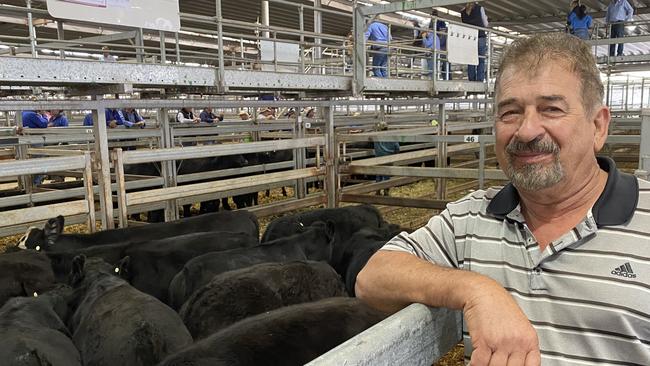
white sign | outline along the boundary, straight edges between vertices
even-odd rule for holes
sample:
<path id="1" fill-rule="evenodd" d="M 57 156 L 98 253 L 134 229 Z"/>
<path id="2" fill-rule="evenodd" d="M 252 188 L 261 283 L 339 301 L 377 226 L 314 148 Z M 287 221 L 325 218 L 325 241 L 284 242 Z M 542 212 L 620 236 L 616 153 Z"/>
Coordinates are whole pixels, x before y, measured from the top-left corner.
<path id="1" fill-rule="evenodd" d="M 261 61 L 268 62 L 272 62 L 275 60 L 279 63 L 298 63 L 300 60 L 300 45 L 293 43 L 276 42 L 263 40 L 260 43 Z M 299 72 L 299 68 L 297 65 L 293 66 L 289 65 L 277 65 L 277 71 L 284 72 Z M 262 70 L 265 71 L 275 71 L 275 65 L 268 64 L 264 64 Z"/>
<path id="2" fill-rule="evenodd" d="M 454 24 L 449 24 L 447 42 L 448 60 L 450 63 L 457 64 L 478 65 L 478 30 Z"/>
<path id="3" fill-rule="evenodd" d="M 465 135 L 463 141 L 467 143 L 478 142 L 479 142 L 479 135 Z"/>
<path id="4" fill-rule="evenodd" d="M 89 22 L 167 31 L 174 32 L 180 31 L 179 0 L 47 0 L 48 12 L 55 18 L 78 20 Z"/>

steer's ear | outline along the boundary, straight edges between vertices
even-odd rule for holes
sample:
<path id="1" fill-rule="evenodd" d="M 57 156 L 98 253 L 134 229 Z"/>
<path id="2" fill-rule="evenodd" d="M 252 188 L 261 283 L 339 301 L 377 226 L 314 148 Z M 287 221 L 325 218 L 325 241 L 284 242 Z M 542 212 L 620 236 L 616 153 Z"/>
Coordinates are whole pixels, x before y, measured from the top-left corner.
<path id="1" fill-rule="evenodd" d="M 53 245 L 56 241 L 59 235 L 62 233 L 64 225 L 64 217 L 60 215 L 55 218 L 49 219 L 45 225 L 44 230 L 45 239 L 49 245 Z"/>
<path id="2" fill-rule="evenodd" d="M 72 261 L 72 266 L 69 281 L 70 285 L 74 286 L 82 280 L 84 276 L 84 269 L 86 257 L 82 254 L 74 257 Z"/>

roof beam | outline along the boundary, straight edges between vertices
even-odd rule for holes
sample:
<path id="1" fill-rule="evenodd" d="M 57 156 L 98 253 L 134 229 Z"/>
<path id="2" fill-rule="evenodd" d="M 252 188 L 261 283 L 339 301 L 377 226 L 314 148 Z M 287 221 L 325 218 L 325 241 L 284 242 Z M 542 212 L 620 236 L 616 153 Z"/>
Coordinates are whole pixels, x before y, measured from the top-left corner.
<path id="1" fill-rule="evenodd" d="M 379 5 L 374 5 L 370 7 L 359 7 L 357 8 L 363 16 L 369 16 L 387 13 L 393 13 L 399 11 L 407 11 L 425 8 L 442 7 L 459 4 L 465 2 L 464 0 L 416 0 L 412 1 L 402 1 Z"/>

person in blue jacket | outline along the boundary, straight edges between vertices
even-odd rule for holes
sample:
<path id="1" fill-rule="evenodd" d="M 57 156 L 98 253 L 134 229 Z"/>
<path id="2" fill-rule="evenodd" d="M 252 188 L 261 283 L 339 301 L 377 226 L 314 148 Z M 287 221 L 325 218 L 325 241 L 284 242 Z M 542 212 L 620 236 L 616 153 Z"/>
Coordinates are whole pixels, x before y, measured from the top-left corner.
<path id="1" fill-rule="evenodd" d="M 127 127 L 136 127 L 145 128 L 145 123 L 144 118 L 138 113 L 136 109 L 132 108 L 126 108 L 122 111 L 121 111 L 124 122 Z"/>
<path id="2" fill-rule="evenodd" d="M 125 121 L 124 117 L 121 111 L 117 109 L 113 109 L 107 108 L 105 111 L 106 126 L 110 128 L 115 128 L 123 125 L 127 127 L 132 127 L 135 123 Z M 83 123 L 84 126 L 93 126 L 94 122 L 93 120 L 92 113 L 90 113 L 85 116 Z"/>
<path id="3" fill-rule="evenodd" d="M 50 118 L 49 122 L 52 126 L 53 127 L 68 127 L 69 123 L 69 122 L 63 110 L 50 110 L 51 117 Z"/>
<path id="4" fill-rule="evenodd" d="M 422 45 L 424 48 L 434 50 L 432 49 L 440 50 L 440 41 L 438 36 L 435 32 L 431 31 L 422 32 Z M 427 66 L 427 72 L 424 74 L 431 78 L 434 76 L 434 59 L 433 52 L 427 52 L 425 56 L 426 56 Z"/>
<path id="5" fill-rule="evenodd" d="M 370 52 L 372 57 L 373 75 L 376 77 L 386 78 L 389 74 L 388 65 L 389 50 L 387 46 L 390 36 L 388 27 L 384 24 L 373 20 L 369 25 L 365 33 L 365 39 L 379 43 L 385 44 L 387 45 L 373 45 L 369 48 L 375 52 Z"/>
<path id="6" fill-rule="evenodd" d="M 50 125 L 47 119 L 42 111 L 23 111 L 22 114 L 23 127 L 28 128 L 46 128 Z"/>
<path id="7" fill-rule="evenodd" d="M 581 39 L 586 40 L 590 39 L 590 29 L 593 21 L 591 16 L 587 14 L 586 5 L 580 5 L 576 11 L 571 14 L 569 19 L 571 28 L 572 34 Z"/>

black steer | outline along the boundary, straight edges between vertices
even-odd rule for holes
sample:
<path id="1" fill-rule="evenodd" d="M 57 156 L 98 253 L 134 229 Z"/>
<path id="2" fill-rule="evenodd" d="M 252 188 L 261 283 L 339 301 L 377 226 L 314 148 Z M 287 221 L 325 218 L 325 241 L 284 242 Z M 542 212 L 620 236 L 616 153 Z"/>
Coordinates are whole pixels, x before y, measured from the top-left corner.
<path id="1" fill-rule="evenodd" d="M 295 234 L 298 229 L 303 226 L 310 226 L 313 222 L 320 221 L 330 221 L 335 223 L 336 229 L 341 238 L 348 238 L 355 232 L 365 227 L 378 228 L 386 224 L 378 210 L 372 206 L 368 205 L 359 205 L 340 208 L 321 209 L 300 213 L 295 215 L 280 217 L 269 224 L 262 238 L 262 242 L 270 241 Z"/>
<path id="2" fill-rule="evenodd" d="M 222 231 L 246 233 L 259 238 L 259 226 L 256 216 L 248 212 L 239 211 L 237 212 L 221 212 L 197 217 L 187 218 L 165 223 L 159 223 L 134 227 L 102 231 L 90 234 L 62 234 L 65 219 L 61 216 L 48 220 L 43 229 L 31 228 L 21 240 L 18 246 L 24 249 L 67 251 L 75 250 L 91 246 L 127 242 L 139 242 L 160 239 L 198 232 Z"/>
<path id="3" fill-rule="evenodd" d="M 259 245 L 258 237 L 253 237 L 248 234 L 223 232 L 211 232 L 207 233 L 197 233 L 141 243 L 132 244 L 124 253 L 129 259 L 119 265 L 120 276 L 130 282 L 132 286 L 167 303 L 169 285 L 174 276 L 182 269 L 186 262 L 195 257 L 208 253 L 234 249 L 251 247 Z"/>
<path id="4" fill-rule="evenodd" d="M 245 318 L 285 306 L 345 295 L 339 275 L 327 263 L 308 261 L 297 261 L 285 263 L 266 263 L 239 270 L 226 272 L 214 277 L 209 283 L 196 291 L 185 303 L 179 313 L 182 319 L 195 340 L 207 337 L 217 331 Z"/>
<path id="5" fill-rule="evenodd" d="M 169 305 L 178 310 L 188 298 L 199 288 L 207 284 L 214 276 L 224 272 L 239 269 L 266 262 L 281 262 L 299 260 L 305 260 L 330 261 L 332 253 L 332 249 L 335 244 L 335 234 L 332 222 L 325 223 L 321 222 L 313 225 L 304 233 L 270 242 L 254 247 L 205 254 L 194 258 L 187 262 L 183 268 L 174 278 L 170 284 L 169 291 Z"/>
<path id="6" fill-rule="evenodd" d="M 99 259 L 80 256 L 75 258 L 70 281 L 75 290 L 74 313 L 70 322 L 70 329 L 73 333 L 73 341 L 80 353 L 84 366 L 106 366 L 125 365 L 134 366 L 155 365 L 167 356 L 176 352 L 192 343 L 191 336 L 176 313 L 158 300 L 135 289 L 126 282 L 112 274 L 113 267 Z"/>
<path id="7" fill-rule="evenodd" d="M 371 256 L 393 237 L 403 230 L 397 226 L 391 224 L 380 228 L 364 228 L 354 234 L 346 241 L 341 245 L 336 247 L 333 256 L 332 265 L 345 281 L 347 293 L 351 296 L 355 296 L 354 287 L 357 275 L 365 265 Z"/>
<path id="8" fill-rule="evenodd" d="M 386 315 L 369 307 L 356 299 L 339 297 L 290 306 L 248 318 L 204 339 L 165 359 L 159 366 L 251 366 L 255 365 L 282 366 L 303 365 L 384 319 Z"/>
<path id="9" fill-rule="evenodd" d="M 68 314 L 68 299 L 72 289 L 65 287 L 61 287 L 35 297 L 23 297 L 10 299 L 0 310 L 0 350 L 1 364 L 8 366 L 43 365 L 56 366 L 81 366 L 81 358 L 71 339 L 68 330 L 65 325 L 65 319 Z"/>
<path id="10" fill-rule="evenodd" d="M 32 296 L 40 294 L 54 287 L 56 280 L 51 266 L 51 262 L 45 254 L 32 251 L 19 250 L 0 254 L 0 307 L 12 297 L 21 296 Z"/>

